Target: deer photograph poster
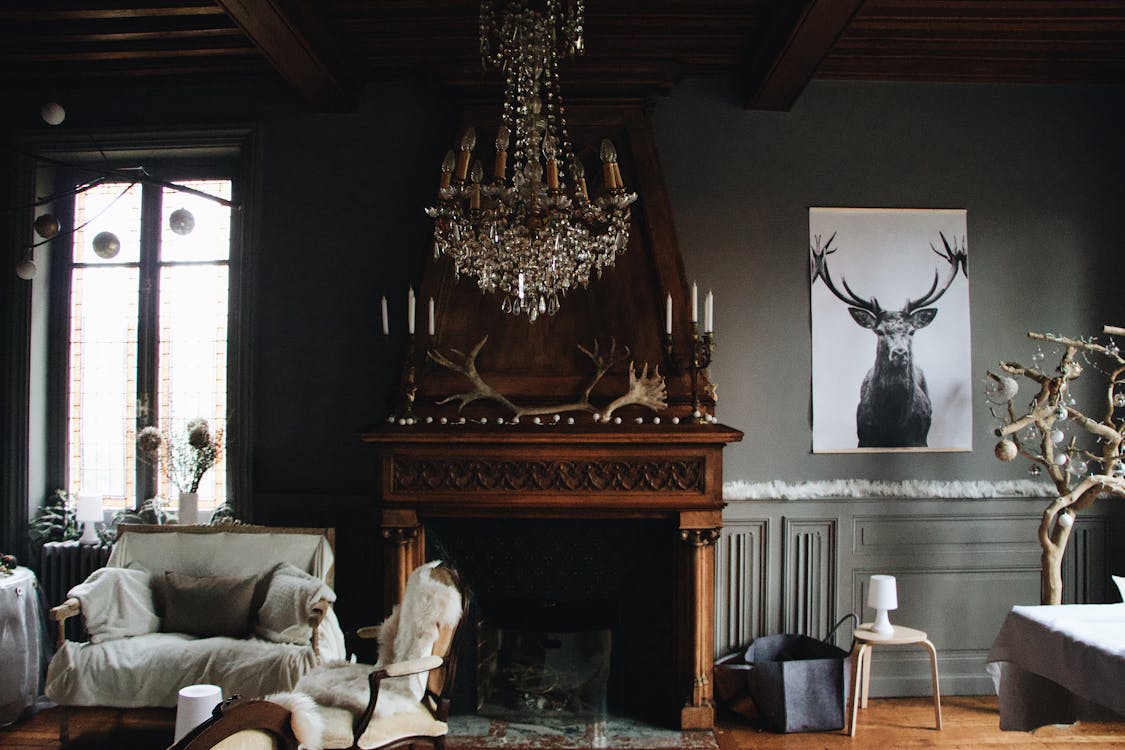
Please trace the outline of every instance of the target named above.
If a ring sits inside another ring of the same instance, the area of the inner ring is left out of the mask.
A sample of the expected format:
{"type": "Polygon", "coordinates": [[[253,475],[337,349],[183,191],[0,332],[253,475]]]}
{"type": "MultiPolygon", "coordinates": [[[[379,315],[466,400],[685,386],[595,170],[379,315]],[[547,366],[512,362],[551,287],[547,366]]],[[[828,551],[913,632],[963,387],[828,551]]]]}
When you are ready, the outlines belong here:
{"type": "Polygon", "coordinates": [[[964,209],[809,208],[810,244],[813,452],[939,451],[970,451],[972,447],[972,385],[967,246],[967,217],[964,209]]]}

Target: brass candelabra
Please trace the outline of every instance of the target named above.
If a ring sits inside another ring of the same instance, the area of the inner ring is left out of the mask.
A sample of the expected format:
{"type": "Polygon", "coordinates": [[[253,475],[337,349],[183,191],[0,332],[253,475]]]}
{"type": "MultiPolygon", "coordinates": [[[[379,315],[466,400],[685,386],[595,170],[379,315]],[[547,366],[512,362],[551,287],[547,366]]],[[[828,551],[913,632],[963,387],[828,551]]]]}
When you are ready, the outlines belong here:
{"type": "MultiPolygon", "coordinates": [[[[703,410],[699,381],[701,372],[710,366],[715,345],[714,333],[710,331],[700,332],[698,323],[692,321],[692,329],[689,355],[685,358],[691,378],[692,404],[692,418],[696,423],[703,424],[709,421],[703,410]]],[[[671,372],[676,373],[683,372],[683,366],[676,353],[672,334],[666,332],[664,338],[664,350],[666,365],[671,372]]]]}

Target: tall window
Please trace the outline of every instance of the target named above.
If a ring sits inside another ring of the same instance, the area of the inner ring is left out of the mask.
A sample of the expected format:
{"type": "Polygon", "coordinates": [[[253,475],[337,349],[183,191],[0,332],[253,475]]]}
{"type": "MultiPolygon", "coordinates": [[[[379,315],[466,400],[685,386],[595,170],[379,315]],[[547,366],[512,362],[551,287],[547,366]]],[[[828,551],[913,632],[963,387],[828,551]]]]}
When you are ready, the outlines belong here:
{"type": "MultiPolygon", "coordinates": [[[[186,436],[188,421],[205,418],[213,435],[225,430],[227,415],[227,343],[232,220],[230,208],[204,197],[155,184],[104,182],[74,196],[69,261],[68,369],[66,419],[67,482],[70,493],[102,495],[106,507],[133,507],[153,494],[174,501],[179,490],[164,472],[138,452],[136,436],[143,427],[154,426],[173,440],[186,436]]],[[[198,489],[201,508],[215,507],[226,500],[225,472],[222,462],[204,475],[198,489]]],[[[229,179],[172,179],[174,183],[229,201],[233,186],[229,179]]]]}

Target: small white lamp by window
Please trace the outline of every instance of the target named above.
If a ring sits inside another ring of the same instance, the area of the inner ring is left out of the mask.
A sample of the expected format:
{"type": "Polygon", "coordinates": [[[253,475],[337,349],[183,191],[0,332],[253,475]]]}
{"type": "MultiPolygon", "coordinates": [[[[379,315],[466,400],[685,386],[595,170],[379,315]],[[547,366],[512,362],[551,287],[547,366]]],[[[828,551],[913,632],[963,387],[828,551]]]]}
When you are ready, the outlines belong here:
{"type": "Polygon", "coordinates": [[[870,579],[869,593],[867,602],[868,606],[876,611],[876,618],[870,629],[875,632],[884,635],[891,635],[894,631],[889,619],[888,611],[898,609],[896,580],[894,576],[886,575],[872,575],[870,579]]]}
{"type": "Polygon", "coordinates": [[[76,516],[76,521],[84,525],[83,533],[79,540],[80,544],[98,544],[99,540],[95,528],[95,523],[104,521],[102,505],[102,498],[99,496],[79,495],[77,499],[76,516]]]}

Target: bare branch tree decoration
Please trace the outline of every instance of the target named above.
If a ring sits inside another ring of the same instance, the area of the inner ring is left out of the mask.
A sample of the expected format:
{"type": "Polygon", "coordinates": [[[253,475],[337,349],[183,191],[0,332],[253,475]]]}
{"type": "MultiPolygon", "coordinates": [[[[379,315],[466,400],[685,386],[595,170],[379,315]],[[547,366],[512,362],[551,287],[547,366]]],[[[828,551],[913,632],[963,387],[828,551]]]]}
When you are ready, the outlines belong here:
{"type": "MultiPolygon", "coordinates": [[[[1125,497],[1125,462],[1121,453],[1125,430],[1125,360],[1113,339],[1107,343],[1029,332],[1030,339],[1064,347],[1054,374],[1012,362],[999,362],[1000,374],[988,372],[987,398],[1004,409],[991,411],[1001,423],[995,434],[1001,439],[994,448],[997,459],[1008,462],[1020,456],[1031,461],[1032,475],[1046,474],[1058,493],[1043,513],[1038,532],[1042,555],[1042,604],[1061,604],[1062,591],[1061,561],[1077,514],[1103,496],[1125,497]],[[1078,355],[1107,378],[1102,404],[1093,407],[1101,412],[1092,417],[1080,411],[1070,393],[1070,383],[1084,373],[1084,366],[1076,359],[1078,355]],[[1019,389],[1015,375],[1035,382],[1039,388],[1024,412],[1019,412],[1013,403],[1019,389]],[[1081,432],[1067,436],[1064,426],[1072,424],[1081,432]],[[1088,448],[1091,437],[1099,448],[1088,448]]],[[[1112,336],[1125,336],[1125,328],[1105,326],[1102,333],[1112,336]]]]}
{"type": "Polygon", "coordinates": [[[486,382],[477,369],[475,360],[489,338],[485,335],[467,354],[455,349],[449,349],[451,356],[447,356],[436,349],[430,349],[427,355],[434,363],[468,378],[471,390],[451,395],[437,403],[442,404],[459,402],[458,412],[477,400],[492,401],[508,411],[516,418],[579,411],[593,414],[604,420],[609,419],[616,410],[629,405],[638,405],[657,411],[667,408],[666,385],[657,365],[650,375],[648,362],[639,371],[631,360],[628,366],[628,390],[600,412],[590,399],[593,389],[608,371],[629,359],[629,348],[624,346],[619,352],[616,342],[612,338],[609,350],[604,356],[596,339],[590,350],[581,345],[577,346],[594,364],[594,372],[580,396],[574,401],[555,405],[528,407],[518,406],[486,382]]]}

